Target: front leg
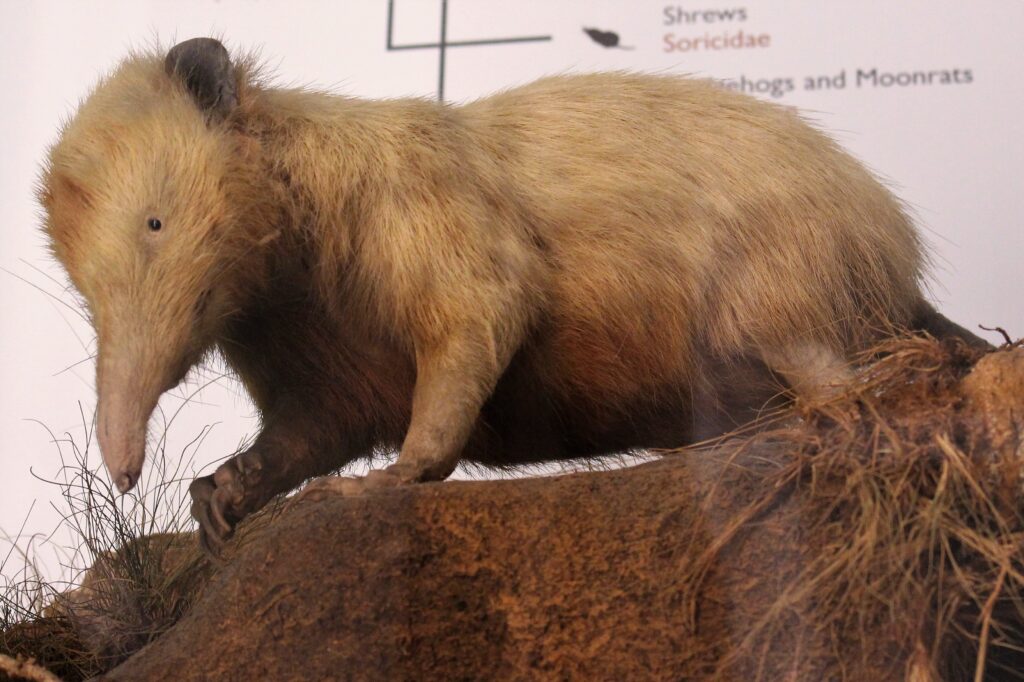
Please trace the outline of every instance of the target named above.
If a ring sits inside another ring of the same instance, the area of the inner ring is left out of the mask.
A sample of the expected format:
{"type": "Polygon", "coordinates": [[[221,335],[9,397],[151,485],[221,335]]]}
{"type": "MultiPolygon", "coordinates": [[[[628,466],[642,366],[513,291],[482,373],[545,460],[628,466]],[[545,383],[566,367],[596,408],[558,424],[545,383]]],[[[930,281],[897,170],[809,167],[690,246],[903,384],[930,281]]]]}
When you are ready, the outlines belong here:
{"type": "Polygon", "coordinates": [[[512,352],[499,350],[501,346],[489,330],[456,334],[444,344],[417,357],[417,375],[412,404],[411,422],[396,463],[382,470],[370,471],[364,478],[349,478],[329,476],[314,481],[303,490],[302,499],[318,498],[333,492],[349,495],[410,483],[442,480],[450,475],[459,463],[464,448],[474,428],[482,407],[507,365],[512,352]]]}
{"type": "Polygon", "coordinates": [[[265,426],[251,447],[224,462],[211,475],[194,479],[189,491],[192,499],[191,512],[199,526],[200,543],[207,552],[218,554],[240,521],[261,508],[276,495],[289,491],[309,477],[322,475],[345,464],[342,453],[353,452],[352,447],[342,447],[322,425],[313,423],[296,413],[278,413],[269,418],[265,426]]]}

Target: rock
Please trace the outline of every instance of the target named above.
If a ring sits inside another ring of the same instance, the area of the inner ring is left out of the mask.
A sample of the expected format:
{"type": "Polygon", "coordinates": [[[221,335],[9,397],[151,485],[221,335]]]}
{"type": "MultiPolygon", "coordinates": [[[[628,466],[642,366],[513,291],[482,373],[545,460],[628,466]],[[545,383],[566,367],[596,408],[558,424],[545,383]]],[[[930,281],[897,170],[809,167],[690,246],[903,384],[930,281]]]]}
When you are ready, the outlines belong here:
{"type": "MultiPolygon", "coordinates": [[[[698,601],[683,576],[720,535],[724,525],[752,499],[756,477],[738,469],[716,482],[724,469],[693,463],[693,458],[671,457],[625,470],[501,482],[453,482],[420,485],[359,498],[300,503],[252,537],[205,589],[204,596],[174,628],[102,679],[110,680],[271,679],[678,679],[712,672],[718,660],[784,587],[786,577],[801,562],[805,548],[787,547],[772,529],[744,533],[705,578],[698,601]],[[717,513],[702,512],[701,502],[718,482],[717,513]]],[[[793,518],[781,524],[798,523],[799,508],[786,504],[776,512],[793,518]]]]}

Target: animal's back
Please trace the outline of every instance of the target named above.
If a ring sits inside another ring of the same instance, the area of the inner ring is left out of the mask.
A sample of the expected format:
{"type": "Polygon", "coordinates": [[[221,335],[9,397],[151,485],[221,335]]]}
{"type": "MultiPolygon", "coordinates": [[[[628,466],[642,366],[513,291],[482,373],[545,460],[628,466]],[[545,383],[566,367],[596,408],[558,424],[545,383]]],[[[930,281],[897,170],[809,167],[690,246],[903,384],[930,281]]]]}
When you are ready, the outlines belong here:
{"type": "Polygon", "coordinates": [[[463,109],[479,143],[504,170],[537,224],[552,271],[545,328],[538,357],[572,389],[599,404],[635,398],[666,384],[690,382],[701,352],[726,360],[800,342],[821,343],[844,356],[871,340],[875,332],[905,325],[920,296],[922,253],[916,232],[897,201],[864,167],[791,111],[693,79],[618,74],[553,77],[470,104],[463,109]]]}

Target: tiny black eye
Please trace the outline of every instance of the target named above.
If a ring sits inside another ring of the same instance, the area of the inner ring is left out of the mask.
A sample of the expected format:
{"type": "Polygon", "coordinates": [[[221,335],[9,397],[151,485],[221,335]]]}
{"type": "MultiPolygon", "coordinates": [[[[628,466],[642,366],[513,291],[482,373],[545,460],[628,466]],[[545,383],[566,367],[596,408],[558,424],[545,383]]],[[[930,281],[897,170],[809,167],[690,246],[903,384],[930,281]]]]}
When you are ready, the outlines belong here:
{"type": "Polygon", "coordinates": [[[158,231],[162,228],[162,224],[160,220],[156,218],[149,218],[147,222],[148,228],[152,231],[158,231]]]}

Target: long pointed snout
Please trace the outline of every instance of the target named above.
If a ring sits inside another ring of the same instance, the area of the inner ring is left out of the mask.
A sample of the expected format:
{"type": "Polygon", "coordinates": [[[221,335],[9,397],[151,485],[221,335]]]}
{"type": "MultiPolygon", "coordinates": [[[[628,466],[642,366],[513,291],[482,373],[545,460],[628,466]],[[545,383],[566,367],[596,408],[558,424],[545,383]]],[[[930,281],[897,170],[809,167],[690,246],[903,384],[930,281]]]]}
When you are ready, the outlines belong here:
{"type": "Polygon", "coordinates": [[[114,484],[121,493],[131,490],[139,480],[144,462],[148,421],[164,388],[158,373],[147,371],[145,365],[134,360],[142,360],[128,357],[120,349],[106,347],[101,343],[97,374],[98,403],[97,424],[97,436],[104,463],[114,484]]]}

